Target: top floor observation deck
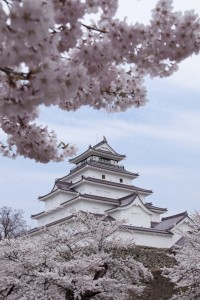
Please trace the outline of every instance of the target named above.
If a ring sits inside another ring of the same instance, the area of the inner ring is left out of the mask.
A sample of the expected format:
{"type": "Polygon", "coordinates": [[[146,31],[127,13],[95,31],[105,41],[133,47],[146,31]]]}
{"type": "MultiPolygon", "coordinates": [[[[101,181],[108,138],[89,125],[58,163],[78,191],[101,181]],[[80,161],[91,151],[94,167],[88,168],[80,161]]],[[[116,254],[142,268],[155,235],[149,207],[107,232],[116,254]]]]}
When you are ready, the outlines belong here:
{"type": "Polygon", "coordinates": [[[89,164],[96,165],[100,165],[112,168],[119,170],[123,170],[125,169],[123,165],[119,165],[117,161],[105,159],[100,157],[92,156],[80,162],[69,171],[71,172],[75,171],[79,169],[85,165],[89,164]]]}

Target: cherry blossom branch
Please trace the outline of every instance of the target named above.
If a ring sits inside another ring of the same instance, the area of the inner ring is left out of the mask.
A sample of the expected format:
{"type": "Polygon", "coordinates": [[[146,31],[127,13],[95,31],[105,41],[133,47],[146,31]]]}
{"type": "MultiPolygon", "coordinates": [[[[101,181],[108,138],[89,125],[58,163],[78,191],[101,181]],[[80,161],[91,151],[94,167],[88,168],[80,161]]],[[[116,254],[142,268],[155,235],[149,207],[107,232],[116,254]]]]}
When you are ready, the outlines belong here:
{"type": "MultiPolygon", "coordinates": [[[[0,151],[3,155],[14,158],[20,155],[42,162],[61,161],[67,156],[75,154],[75,147],[71,146],[63,147],[57,140],[56,134],[50,135],[47,128],[43,129],[33,121],[39,116],[35,113],[40,105],[49,106],[54,105],[66,111],[74,111],[85,105],[98,109],[102,108],[110,112],[124,111],[132,107],[138,107],[147,104],[147,92],[143,82],[146,75],[153,77],[166,77],[172,75],[178,68],[178,63],[195,53],[199,55],[200,47],[200,21],[198,15],[191,11],[183,13],[173,11],[172,0],[159,0],[154,10],[148,26],[138,23],[129,24],[124,20],[115,19],[118,0],[76,1],[40,1],[24,0],[16,1],[2,0],[4,5],[0,5],[0,30],[3,34],[0,44],[0,78],[1,90],[0,113],[0,125],[8,139],[0,144],[0,151]],[[94,25],[88,25],[84,23],[85,15],[99,12],[94,25]],[[20,126],[18,115],[22,120],[25,115],[30,116],[24,126],[20,126]],[[129,65],[131,72],[127,72],[127,65],[129,65]],[[24,72],[23,65],[28,72],[24,72]]],[[[68,141],[63,141],[64,145],[68,145],[68,141]]]]}
{"type": "Polygon", "coordinates": [[[30,73],[31,72],[27,73],[21,72],[17,72],[11,69],[12,68],[4,67],[0,67],[0,71],[4,72],[5,73],[10,76],[12,73],[12,75],[16,75],[17,76],[22,78],[20,79],[24,79],[28,78],[28,77],[30,73]]]}
{"type": "Polygon", "coordinates": [[[95,27],[87,25],[83,23],[81,23],[82,26],[86,28],[90,31],[96,31],[102,33],[108,33],[108,31],[101,29],[99,29],[95,27]]]}

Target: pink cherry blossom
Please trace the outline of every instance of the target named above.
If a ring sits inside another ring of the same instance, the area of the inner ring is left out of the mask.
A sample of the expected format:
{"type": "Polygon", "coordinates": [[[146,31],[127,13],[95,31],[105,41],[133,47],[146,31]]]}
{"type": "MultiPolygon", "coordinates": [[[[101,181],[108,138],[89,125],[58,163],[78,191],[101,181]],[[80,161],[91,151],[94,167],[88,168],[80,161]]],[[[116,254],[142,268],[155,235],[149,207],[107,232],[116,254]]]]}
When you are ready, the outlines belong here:
{"type": "Polygon", "coordinates": [[[138,107],[147,104],[147,93],[144,83],[145,76],[158,77],[164,77],[172,75],[178,68],[178,63],[195,53],[199,54],[200,44],[200,23],[198,15],[192,10],[184,13],[173,11],[173,2],[169,0],[160,0],[152,12],[152,18],[147,26],[139,23],[128,24],[125,20],[115,18],[118,6],[118,0],[58,0],[38,1],[24,0],[19,1],[11,0],[0,0],[0,77],[2,89],[0,105],[0,117],[1,127],[8,137],[7,141],[0,141],[0,152],[7,156],[14,157],[21,155],[43,162],[63,160],[66,155],[74,155],[75,151],[60,149],[55,133],[49,133],[48,129],[36,124],[36,116],[35,111],[42,105],[49,106],[54,105],[63,110],[74,111],[84,105],[88,105],[96,109],[104,109],[111,112],[124,111],[133,106],[138,107]],[[95,20],[87,22],[91,14],[96,14],[95,20]]]}
{"type": "Polygon", "coordinates": [[[135,260],[129,252],[134,251],[135,246],[132,241],[124,241],[118,235],[122,222],[113,221],[111,222],[103,217],[80,212],[70,218],[70,222],[62,226],[54,226],[51,228],[41,228],[36,236],[29,235],[14,239],[5,239],[0,242],[0,259],[1,263],[0,274],[0,292],[2,299],[13,300],[18,299],[22,300],[29,299],[31,300],[40,299],[48,300],[53,299],[64,300],[85,299],[108,300],[112,299],[121,300],[130,299],[130,295],[137,298],[141,295],[145,287],[143,282],[148,282],[152,277],[151,272],[141,263],[135,260]],[[123,251],[124,255],[120,255],[123,251]]]}

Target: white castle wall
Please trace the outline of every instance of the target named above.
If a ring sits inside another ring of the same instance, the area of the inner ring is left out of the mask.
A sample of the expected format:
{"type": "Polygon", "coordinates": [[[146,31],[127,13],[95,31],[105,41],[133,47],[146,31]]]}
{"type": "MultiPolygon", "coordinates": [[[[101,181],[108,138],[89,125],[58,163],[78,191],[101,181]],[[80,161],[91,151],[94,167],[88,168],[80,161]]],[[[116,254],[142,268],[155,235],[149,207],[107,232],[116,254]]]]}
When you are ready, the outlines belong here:
{"type": "Polygon", "coordinates": [[[170,235],[163,235],[154,233],[142,232],[136,231],[126,232],[124,231],[119,233],[120,237],[124,239],[124,240],[132,238],[136,245],[146,246],[150,247],[163,248],[170,248],[172,244],[172,236],[170,235]]]}
{"type": "Polygon", "coordinates": [[[151,216],[151,221],[154,222],[160,222],[160,214],[156,213],[151,216]]]}
{"type": "Polygon", "coordinates": [[[110,172],[106,170],[100,170],[92,168],[87,166],[75,174],[72,173],[67,179],[67,181],[71,181],[74,183],[80,181],[82,177],[82,175],[86,177],[90,177],[100,179],[102,179],[102,175],[105,175],[105,180],[109,181],[114,182],[120,183],[120,178],[123,179],[123,184],[131,185],[132,183],[132,182],[131,178],[123,174],[118,173],[118,174],[113,172],[113,173],[110,172]]]}
{"type": "Polygon", "coordinates": [[[42,215],[38,220],[38,226],[45,226],[45,225],[67,217],[73,214],[75,210],[76,211],[80,211],[79,210],[87,212],[104,214],[104,211],[113,207],[114,206],[108,203],[96,202],[84,199],[79,199],[71,202],[67,205],[63,205],[60,209],[56,210],[52,210],[52,212],[46,215],[42,215]]]}
{"type": "MultiPolygon", "coordinates": [[[[161,248],[170,248],[174,243],[174,236],[170,235],[167,235],[144,231],[131,230],[127,231],[123,230],[119,230],[116,234],[124,240],[127,240],[132,239],[135,243],[136,245],[152,247],[161,248]]],[[[61,219],[59,212],[56,212],[54,215],[50,216],[46,216],[46,218],[43,217],[39,222],[38,226],[43,226],[51,222],[56,221],[56,215],[59,220],[60,218],[61,219]],[[59,214],[59,218],[58,218],[58,214],[59,214]]],[[[62,218],[69,216],[71,213],[69,209],[65,208],[62,213],[62,218]]],[[[70,207],[77,207],[75,204],[70,207]]],[[[39,232],[34,234],[36,234],[36,236],[41,233],[39,232]]],[[[67,227],[68,221],[67,220],[65,227],[66,225],[67,227]]],[[[91,208],[91,203],[89,204],[91,208]]],[[[71,220],[69,222],[71,225],[71,220]]]]}
{"type": "Polygon", "coordinates": [[[125,223],[129,225],[141,227],[145,227],[149,228],[151,225],[151,215],[150,215],[139,206],[133,205],[133,206],[126,209],[117,210],[110,213],[111,216],[119,220],[121,219],[125,219],[126,220],[125,223]]]}
{"type": "Polygon", "coordinates": [[[132,192],[131,191],[119,189],[115,187],[111,186],[98,185],[94,183],[88,182],[85,181],[75,187],[76,191],[77,191],[83,194],[89,194],[94,195],[111,198],[117,199],[128,195],[132,192]]]}
{"type": "Polygon", "coordinates": [[[45,203],[45,211],[48,211],[54,209],[54,208],[59,206],[62,203],[66,201],[75,197],[76,197],[76,194],[68,194],[64,192],[60,191],[56,192],[50,196],[44,201],[45,203]]]}

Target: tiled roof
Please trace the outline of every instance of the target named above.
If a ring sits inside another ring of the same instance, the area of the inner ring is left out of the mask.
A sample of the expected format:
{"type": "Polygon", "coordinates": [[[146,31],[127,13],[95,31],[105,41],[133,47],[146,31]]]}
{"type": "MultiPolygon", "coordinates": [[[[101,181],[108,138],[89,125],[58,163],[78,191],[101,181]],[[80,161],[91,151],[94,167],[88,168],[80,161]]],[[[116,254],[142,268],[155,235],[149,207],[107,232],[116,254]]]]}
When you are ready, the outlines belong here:
{"type": "Polygon", "coordinates": [[[166,217],[164,217],[163,216],[162,221],[167,220],[174,218],[185,217],[183,216],[188,216],[188,215],[187,211],[184,211],[184,212],[177,214],[166,217]]]}
{"type": "Polygon", "coordinates": [[[53,222],[49,223],[42,227],[37,227],[30,230],[27,232],[31,234],[32,233],[34,233],[40,230],[44,227],[47,227],[61,223],[70,219],[73,218],[73,215],[70,215],[70,216],[63,218],[53,222]]]}
{"type": "Polygon", "coordinates": [[[121,156],[126,156],[124,155],[118,154],[108,143],[106,138],[104,137],[102,138],[104,139],[92,147],[90,148],[100,150],[104,151],[101,149],[97,149],[98,147],[104,145],[105,144],[111,149],[114,154],[121,156]]]}
{"type": "Polygon", "coordinates": [[[76,193],[76,194],[78,193],[74,190],[70,188],[72,184],[72,183],[60,181],[61,180],[57,180],[56,179],[55,184],[51,192],[49,192],[49,193],[42,196],[39,196],[38,199],[41,200],[47,196],[48,196],[54,193],[55,192],[60,190],[61,191],[66,191],[72,193],[76,193]]]}
{"type": "Polygon", "coordinates": [[[157,211],[161,211],[165,212],[168,211],[167,208],[163,208],[157,207],[153,205],[150,203],[144,203],[145,207],[147,207],[149,209],[155,211],[153,210],[157,211]]]}
{"type": "Polygon", "coordinates": [[[148,190],[133,186],[134,185],[128,185],[121,183],[113,182],[100,179],[89,177],[81,177],[83,178],[79,181],[73,184],[72,187],[78,183],[80,183],[80,182],[85,180],[91,182],[107,185],[114,186],[122,188],[136,191],[141,192],[148,193],[146,194],[150,194],[153,192],[150,190],[148,190]]]}
{"type": "Polygon", "coordinates": [[[126,228],[126,229],[146,232],[153,233],[168,235],[172,235],[174,234],[170,232],[165,230],[160,230],[156,228],[152,228],[140,227],[128,225],[122,225],[122,227],[126,228]]]}
{"type": "Polygon", "coordinates": [[[86,151],[75,157],[69,160],[69,162],[74,163],[76,163],[92,155],[100,156],[105,157],[109,157],[114,158],[114,159],[119,161],[126,157],[127,156],[123,155],[106,151],[98,149],[95,149],[91,147],[90,148],[86,150],[86,151]]]}
{"type": "Polygon", "coordinates": [[[63,205],[71,202],[75,200],[76,199],[83,197],[83,198],[87,198],[93,200],[97,200],[101,201],[108,202],[116,204],[118,204],[118,200],[116,199],[109,198],[93,195],[87,194],[83,194],[79,193],[76,197],[66,201],[60,204],[61,205],[63,205]]]}
{"type": "MultiPolygon", "coordinates": [[[[139,174],[137,173],[130,172],[121,167],[112,166],[111,164],[104,164],[99,162],[91,161],[85,161],[85,162],[75,168],[71,170],[70,169],[70,175],[80,169],[86,166],[87,165],[93,166],[101,169],[110,170],[114,172],[120,173],[122,174],[126,174],[135,177],[139,176],[139,174]]],[[[64,178],[67,176],[63,177],[64,178]]],[[[61,177],[60,179],[62,179],[61,177]]]]}
{"type": "Polygon", "coordinates": [[[70,190],[70,186],[73,184],[70,182],[64,182],[60,180],[56,180],[55,183],[55,185],[59,188],[57,189],[66,190],[70,190]]]}
{"type": "Polygon", "coordinates": [[[134,201],[138,195],[137,193],[133,193],[131,194],[126,196],[118,199],[118,204],[114,206],[115,207],[106,210],[105,212],[110,212],[118,208],[126,207],[127,206],[133,202],[134,202],[134,201]]]}
{"type": "MultiPolygon", "coordinates": [[[[107,140],[104,136],[103,140],[98,143],[91,148],[96,148],[104,144],[107,144],[111,149],[110,145],[108,145],[107,140]]],[[[114,149],[113,151],[115,152],[114,149]]]]}
{"type": "Polygon", "coordinates": [[[177,245],[179,247],[181,247],[185,245],[187,241],[185,237],[181,237],[175,244],[175,245],[172,246],[172,249],[176,249],[177,245]]]}
{"type": "Polygon", "coordinates": [[[99,152],[103,154],[104,153],[105,154],[109,154],[113,156],[113,155],[117,157],[121,157],[125,158],[126,156],[127,155],[119,154],[114,151],[114,152],[115,153],[104,150],[100,149],[96,149],[93,147],[90,148],[93,150],[99,152]]]}
{"type": "Polygon", "coordinates": [[[112,202],[116,204],[119,204],[119,199],[115,199],[106,197],[99,196],[88,194],[80,194],[81,197],[92,199],[96,200],[105,201],[112,202]]]}
{"type": "Polygon", "coordinates": [[[163,218],[162,219],[160,223],[153,228],[155,228],[161,230],[170,230],[172,228],[182,220],[186,217],[188,217],[188,216],[187,212],[183,212],[183,213],[178,214],[163,218]]]}
{"type": "Polygon", "coordinates": [[[42,211],[42,212],[35,214],[31,215],[31,218],[33,218],[37,216],[41,215],[45,213],[45,211],[42,211]]]}
{"type": "Polygon", "coordinates": [[[132,194],[125,197],[119,199],[120,203],[118,207],[123,207],[127,206],[133,202],[136,198],[138,195],[137,193],[132,193],[132,194]]]}

